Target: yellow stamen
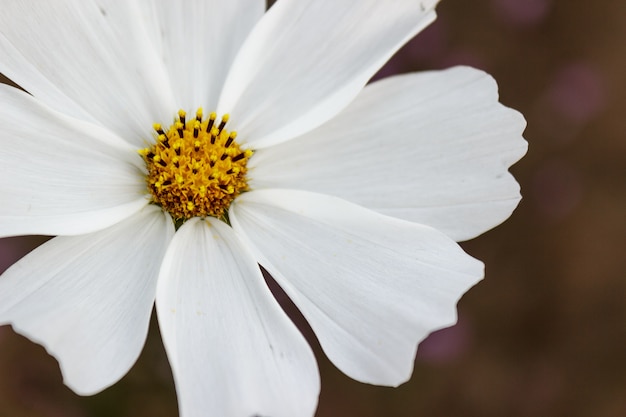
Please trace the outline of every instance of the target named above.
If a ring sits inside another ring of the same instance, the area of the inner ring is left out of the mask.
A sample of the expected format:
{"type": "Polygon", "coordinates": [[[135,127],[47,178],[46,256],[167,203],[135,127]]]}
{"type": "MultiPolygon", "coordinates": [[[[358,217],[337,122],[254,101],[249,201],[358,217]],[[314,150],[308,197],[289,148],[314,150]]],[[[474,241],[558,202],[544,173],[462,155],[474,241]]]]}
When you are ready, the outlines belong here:
{"type": "Polygon", "coordinates": [[[224,114],[216,127],[217,114],[213,112],[203,121],[203,111],[200,107],[196,112],[195,119],[186,121],[186,112],[181,109],[178,113],[178,119],[166,130],[157,122],[152,126],[157,133],[157,139],[151,147],[138,151],[146,163],[148,169],[147,182],[153,202],[171,214],[175,220],[184,220],[194,217],[203,217],[207,216],[222,217],[234,199],[241,193],[248,189],[246,178],[248,160],[254,153],[250,150],[242,150],[236,140],[237,134],[226,129],[230,116],[224,114]]]}

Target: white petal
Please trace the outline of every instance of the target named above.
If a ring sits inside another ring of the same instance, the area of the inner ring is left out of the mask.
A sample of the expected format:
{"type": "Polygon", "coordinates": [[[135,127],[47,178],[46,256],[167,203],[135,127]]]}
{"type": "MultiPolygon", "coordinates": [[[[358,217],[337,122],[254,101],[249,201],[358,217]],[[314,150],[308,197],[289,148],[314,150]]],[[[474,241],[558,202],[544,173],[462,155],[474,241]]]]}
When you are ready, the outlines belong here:
{"type": "Polygon", "coordinates": [[[157,39],[162,38],[162,56],[169,73],[177,105],[182,108],[194,112],[200,106],[214,110],[228,71],[236,53],[256,22],[262,17],[265,7],[265,0],[193,0],[173,1],[151,0],[155,21],[158,27],[157,39]]]}
{"type": "Polygon", "coordinates": [[[2,203],[0,207],[0,236],[27,234],[65,235],[86,233],[107,227],[129,216],[147,204],[145,180],[139,165],[143,163],[135,150],[124,141],[98,126],[77,120],[52,111],[24,92],[0,84],[0,167],[2,203]]]}
{"type": "Polygon", "coordinates": [[[435,19],[434,7],[439,0],[395,0],[391,1],[369,0],[301,0],[297,1],[279,1],[270,9],[248,37],[234,63],[226,82],[218,108],[221,113],[230,113],[233,129],[238,130],[240,140],[255,149],[282,142],[312,129],[332,117],[352,100],[375,72],[407,41],[435,19]]]}
{"type": "Polygon", "coordinates": [[[164,66],[147,32],[140,9],[136,3],[113,0],[74,0],[37,2],[36,8],[29,2],[14,0],[3,0],[0,18],[0,71],[15,82],[50,106],[69,115],[91,121],[96,120],[137,146],[145,142],[154,122],[168,122],[176,111],[164,66]]]}
{"type": "Polygon", "coordinates": [[[260,262],[273,276],[308,320],[330,360],[347,375],[359,381],[381,385],[397,385],[409,379],[418,343],[433,330],[453,324],[456,320],[455,306],[461,295],[483,277],[482,263],[464,253],[458,245],[444,235],[431,228],[384,216],[334,197],[300,191],[280,190],[262,190],[243,194],[231,208],[230,217],[234,229],[248,240],[260,262]]]}
{"type": "Polygon", "coordinates": [[[72,237],[57,237],[40,246],[6,271],[0,278],[0,324],[12,324],[16,331],[43,345],[59,361],[65,383],[77,393],[87,395],[96,393],[118,381],[134,364],[144,344],[156,291],[156,281],[161,260],[173,232],[172,220],[155,206],[149,206],[131,218],[108,229],[91,234],[72,237]]]}
{"type": "Polygon", "coordinates": [[[203,417],[208,415],[236,417],[266,416],[279,417],[311,417],[315,411],[319,389],[319,378],[314,357],[306,341],[285,315],[266,287],[257,264],[230,228],[219,220],[191,219],[179,229],[164,259],[157,290],[157,311],[163,339],[174,374],[182,417],[203,417]]]}
{"type": "Polygon", "coordinates": [[[519,203],[519,185],[506,170],[526,152],[527,145],[521,136],[526,123],[520,114],[499,104],[496,84],[487,74],[470,68],[458,67],[453,69],[393,77],[368,86],[353,103],[334,119],[312,132],[282,145],[257,151],[250,162],[252,188],[292,188],[332,194],[388,215],[428,225],[441,230],[457,241],[472,238],[504,221],[519,203]]]}

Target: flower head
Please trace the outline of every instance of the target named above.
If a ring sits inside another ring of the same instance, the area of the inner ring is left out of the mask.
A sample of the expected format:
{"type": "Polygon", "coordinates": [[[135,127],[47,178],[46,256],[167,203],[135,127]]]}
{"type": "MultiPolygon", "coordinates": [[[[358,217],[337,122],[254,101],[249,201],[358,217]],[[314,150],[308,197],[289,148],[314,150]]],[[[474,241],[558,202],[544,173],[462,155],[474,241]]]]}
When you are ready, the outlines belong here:
{"type": "Polygon", "coordinates": [[[33,4],[22,0],[6,0],[0,18],[0,71],[29,92],[0,85],[0,171],[5,179],[1,184],[0,236],[31,234],[58,235],[14,265],[0,279],[0,321],[43,345],[58,359],[66,384],[80,394],[95,394],[120,379],[134,363],[143,347],[154,302],[168,357],[174,374],[182,416],[248,416],[301,417],[314,415],[320,381],[311,349],[269,292],[257,264],[268,270],[308,320],[326,354],[339,369],[358,381],[395,386],[409,379],[417,344],[431,331],[456,322],[455,302],[484,275],[482,264],[464,253],[455,241],[472,238],[505,220],[519,202],[519,187],[506,169],[524,154],[523,117],[498,103],[496,83],[484,73],[465,67],[388,78],[364,87],[370,78],[399,47],[435,19],[436,0],[280,0],[264,15],[265,0],[165,1],[66,0],[33,4]]]}

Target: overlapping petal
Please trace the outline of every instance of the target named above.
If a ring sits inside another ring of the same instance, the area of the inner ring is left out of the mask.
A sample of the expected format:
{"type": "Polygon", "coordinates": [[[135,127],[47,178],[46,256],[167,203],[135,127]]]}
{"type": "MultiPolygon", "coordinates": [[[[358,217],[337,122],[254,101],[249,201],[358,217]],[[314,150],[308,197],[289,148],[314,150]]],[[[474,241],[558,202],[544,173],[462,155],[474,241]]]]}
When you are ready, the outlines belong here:
{"type": "Polygon", "coordinates": [[[382,385],[398,385],[410,377],[417,344],[431,331],[453,324],[456,319],[456,303],[464,292],[482,278],[483,268],[481,263],[464,253],[458,245],[441,233],[431,228],[384,216],[334,197],[302,191],[284,190],[263,190],[245,193],[233,205],[229,213],[233,227],[253,248],[258,260],[273,276],[302,312],[315,332],[325,352],[334,364],[349,376],[360,381],[382,385]]]}
{"type": "Polygon", "coordinates": [[[174,232],[171,219],[158,208],[150,206],[129,219],[112,227],[95,233],[73,237],[57,237],[36,249],[6,271],[0,279],[0,324],[12,324],[15,330],[40,343],[59,360],[65,383],[76,392],[84,395],[93,394],[118,381],[134,364],[144,344],[156,291],[156,283],[160,261],[174,232]]]}
{"type": "Polygon", "coordinates": [[[211,110],[215,110],[221,89],[231,64],[239,48],[254,25],[264,14],[266,1],[262,0],[185,0],[181,1],[141,0],[147,14],[146,22],[153,25],[153,38],[158,49],[162,51],[162,57],[169,74],[177,106],[190,111],[194,111],[201,106],[211,110]]]}
{"type": "Polygon", "coordinates": [[[145,193],[145,181],[140,168],[141,159],[132,147],[106,130],[92,124],[67,117],[51,110],[26,93],[0,84],[0,175],[2,179],[2,203],[0,207],[0,236],[35,234],[66,235],[86,233],[107,227],[131,215],[147,204],[145,193]]]}
{"type": "Polygon", "coordinates": [[[244,142],[256,149],[282,142],[312,129],[332,117],[351,101],[376,71],[407,41],[435,19],[434,7],[439,0],[315,0],[278,1],[256,26],[242,47],[227,78],[218,108],[221,113],[231,113],[233,125],[244,142]]]}
{"type": "Polygon", "coordinates": [[[304,313],[330,359],[351,378],[374,384],[397,385],[409,379],[417,344],[431,331],[455,323],[457,299],[483,276],[483,266],[453,242],[475,236],[507,218],[519,200],[519,187],[506,169],[527,150],[521,134],[525,123],[519,114],[498,104],[496,84],[483,73],[466,68],[398,77],[361,89],[393,53],[434,19],[437,0],[281,0],[262,18],[264,0],[130,0],[62,0],[32,5],[24,0],[6,0],[0,19],[0,70],[33,95],[0,86],[0,173],[5,179],[0,216],[0,237],[22,234],[62,234],[28,255],[0,278],[0,324],[12,324],[16,330],[43,344],[59,360],[66,384],[80,394],[92,394],[114,383],[130,369],[144,343],[154,295],[162,334],[176,383],[182,417],[231,416],[312,417],[316,407],[320,381],[311,349],[271,296],[255,261],[265,266],[304,313]],[[147,204],[144,166],[135,149],[149,140],[152,122],[168,123],[178,107],[191,111],[200,106],[231,114],[231,125],[245,146],[257,150],[249,165],[251,191],[238,196],[229,213],[233,228],[214,218],[187,220],[175,235],[170,216],[147,204]]]}
{"type": "Polygon", "coordinates": [[[314,357],[306,341],[285,315],[266,287],[257,264],[230,228],[219,220],[194,218],[188,221],[178,230],[165,257],[160,275],[157,293],[157,310],[163,339],[174,374],[182,417],[233,416],[311,417],[315,411],[319,389],[319,379],[314,357]]]}
{"type": "Polygon", "coordinates": [[[457,67],[450,70],[418,73],[389,78],[366,87],[356,100],[334,119],[310,133],[281,145],[259,150],[250,161],[252,188],[293,188],[331,194],[389,215],[428,225],[444,232],[456,240],[464,240],[477,236],[507,219],[520,200],[519,186],[507,169],[525,153],[527,145],[521,136],[526,123],[520,114],[498,103],[497,87],[492,78],[480,71],[465,67],[457,67]]]}
{"type": "Polygon", "coordinates": [[[4,0],[0,17],[0,71],[46,104],[69,115],[91,121],[96,120],[130,142],[142,146],[153,122],[169,122],[176,107],[165,68],[150,37],[139,4],[135,1],[99,0],[65,0],[32,2],[20,0],[4,0]]]}

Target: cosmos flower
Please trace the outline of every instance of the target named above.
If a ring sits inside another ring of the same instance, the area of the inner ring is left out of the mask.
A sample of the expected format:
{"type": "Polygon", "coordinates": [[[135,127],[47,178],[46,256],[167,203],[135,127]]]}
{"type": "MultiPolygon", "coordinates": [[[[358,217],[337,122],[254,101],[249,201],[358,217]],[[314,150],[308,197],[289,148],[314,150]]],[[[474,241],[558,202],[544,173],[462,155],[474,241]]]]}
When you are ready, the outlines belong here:
{"type": "Polygon", "coordinates": [[[395,387],[410,378],[417,345],[430,331],[455,323],[458,297],[483,277],[483,266],[454,243],[479,235],[507,218],[519,201],[519,187],[507,170],[527,149],[521,135],[525,122],[518,113],[499,104],[495,82],[485,73],[466,67],[393,77],[364,86],[397,49],[435,19],[436,0],[280,0],[265,13],[262,0],[69,0],[33,3],[25,0],[5,0],[0,18],[0,71],[26,91],[6,86],[0,87],[0,194],[0,236],[43,234],[57,236],[23,258],[0,277],[0,322],[44,346],[59,362],[65,383],[78,394],[91,395],[113,384],[128,372],[143,348],[154,303],[175,382],[182,416],[301,417],[314,415],[321,382],[311,348],[269,292],[258,265],[268,270],[310,323],[326,355],[342,371],[358,381],[395,387]]]}

